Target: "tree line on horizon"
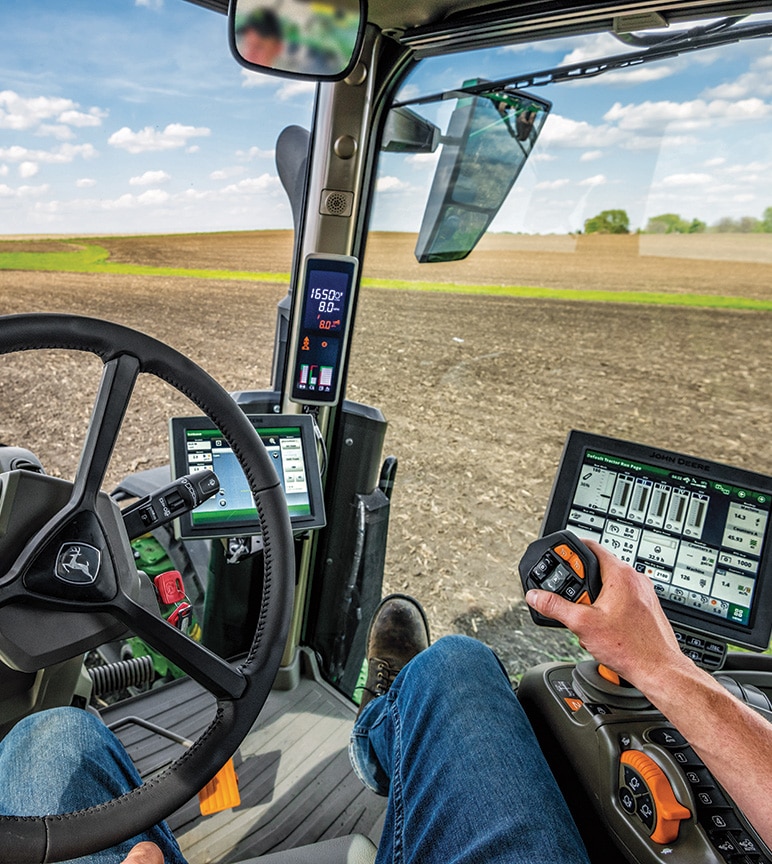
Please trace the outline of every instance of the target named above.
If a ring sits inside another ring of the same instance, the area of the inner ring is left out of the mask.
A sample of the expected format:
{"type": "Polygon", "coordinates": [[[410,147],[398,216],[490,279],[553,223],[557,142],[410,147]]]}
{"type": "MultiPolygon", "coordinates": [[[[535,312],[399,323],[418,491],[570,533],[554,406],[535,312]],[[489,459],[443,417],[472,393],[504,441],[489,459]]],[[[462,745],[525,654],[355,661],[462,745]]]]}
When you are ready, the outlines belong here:
{"type": "MultiPolygon", "coordinates": [[[[765,209],[761,219],[750,216],[744,216],[736,219],[725,216],[710,226],[699,218],[685,219],[674,213],[665,213],[650,218],[644,229],[640,229],[637,233],[656,234],[731,233],[772,233],[772,206],[765,209]]],[[[629,216],[624,209],[608,209],[584,221],[584,234],[631,234],[629,216]]]]}

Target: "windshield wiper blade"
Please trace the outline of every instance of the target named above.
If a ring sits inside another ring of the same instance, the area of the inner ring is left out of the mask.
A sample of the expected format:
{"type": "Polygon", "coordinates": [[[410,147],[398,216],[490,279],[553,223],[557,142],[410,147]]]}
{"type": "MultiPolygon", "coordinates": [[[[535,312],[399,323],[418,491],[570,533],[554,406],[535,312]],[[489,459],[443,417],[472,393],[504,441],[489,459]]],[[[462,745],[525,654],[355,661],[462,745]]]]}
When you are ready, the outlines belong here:
{"type": "Polygon", "coordinates": [[[482,95],[512,87],[516,89],[531,88],[562,82],[594,77],[610,71],[615,71],[700,50],[734,43],[749,39],[768,38],[772,36],[772,22],[739,25],[730,23],[743,19],[724,19],[719,26],[703,27],[679,33],[677,39],[668,38],[644,50],[611,56],[592,61],[587,61],[523,74],[493,81],[458,87],[448,91],[395,103],[393,107],[403,107],[419,104],[427,104],[470,95],[482,95]]]}

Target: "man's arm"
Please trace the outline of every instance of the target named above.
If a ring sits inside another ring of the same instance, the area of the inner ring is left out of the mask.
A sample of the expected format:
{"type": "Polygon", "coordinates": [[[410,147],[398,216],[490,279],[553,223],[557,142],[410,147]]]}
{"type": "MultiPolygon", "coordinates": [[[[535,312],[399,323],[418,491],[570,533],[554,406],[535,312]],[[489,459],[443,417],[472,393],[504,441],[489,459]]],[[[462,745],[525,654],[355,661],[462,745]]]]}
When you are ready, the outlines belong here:
{"type": "Polygon", "coordinates": [[[641,691],[652,703],[686,738],[711,772],[745,814],[767,844],[772,844],[772,724],[733,696],[707,673],[682,654],[649,579],[618,559],[597,543],[585,541],[598,558],[603,582],[602,590],[592,606],[572,603],[555,594],[539,590],[528,591],[526,601],[538,612],[559,621],[576,634],[582,647],[641,691]]]}

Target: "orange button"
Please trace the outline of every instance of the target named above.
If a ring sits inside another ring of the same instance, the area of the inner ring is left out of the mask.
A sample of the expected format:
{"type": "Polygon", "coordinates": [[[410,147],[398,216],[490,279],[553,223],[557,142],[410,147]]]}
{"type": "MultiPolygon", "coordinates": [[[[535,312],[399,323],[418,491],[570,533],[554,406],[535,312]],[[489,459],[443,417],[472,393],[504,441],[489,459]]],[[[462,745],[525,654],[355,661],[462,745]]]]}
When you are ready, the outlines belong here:
{"type": "Polygon", "coordinates": [[[620,676],[614,671],[603,664],[598,664],[598,672],[600,676],[609,682],[616,685],[620,685],[620,676]]]}
{"type": "Polygon", "coordinates": [[[586,605],[592,605],[592,602],[589,596],[588,592],[584,592],[575,602],[580,603],[586,605]]]}
{"type": "Polygon", "coordinates": [[[572,553],[570,558],[567,559],[569,564],[576,574],[583,580],[585,576],[585,572],[583,563],[579,557],[576,553],[572,553]]]}
{"type": "Polygon", "coordinates": [[[554,552],[561,558],[566,561],[569,561],[572,555],[574,554],[570,547],[564,544],[554,547],[554,552]]]}
{"type": "Polygon", "coordinates": [[[576,711],[583,707],[583,701],[580,699],[566,696],[564,700],[572,711],[576,711]]]}

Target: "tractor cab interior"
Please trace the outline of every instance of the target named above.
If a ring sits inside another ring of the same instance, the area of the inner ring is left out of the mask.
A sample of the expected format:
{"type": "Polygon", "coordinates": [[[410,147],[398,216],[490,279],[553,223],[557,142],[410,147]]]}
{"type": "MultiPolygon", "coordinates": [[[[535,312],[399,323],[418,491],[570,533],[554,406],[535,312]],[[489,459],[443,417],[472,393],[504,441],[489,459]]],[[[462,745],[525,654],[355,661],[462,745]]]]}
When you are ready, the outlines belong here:
{"type": "MultiPolygon", "coordinates": [[[[771,43],[772,3],[717,0],[527,2],[342,0],[189,0],[201,17],[228,28],[222,48],[251,73],[316,83],[312,128],[287,127],[276,144],[277,171],[291,208],[294,234],[290,289],[277,308],[270,386],[229,392],[177,349],[126,326],[64,312],[0,317],[0,360],[25,352],[77,352],[95,364],[95,399],[74,478],[46,473],[46,454],[25,449],[22,437],[0,448],[0,736],[28,714],[67,704],[97,712],[124,744],[146,784],[113,805],[58,818],[0,819],[0,844],[16,864],[58,861],[104,848],[166,818],[189,862],[373,862],[386,802],[362,787],[350,768],[346,746],[361,694],[368,623],[389,581],[386,550],[400,453],[380,406],[357,401],[348,386],[357,342],[368,236],[380,194],[400,185],[390,160],[407,160],[425,175],[413,254],[416,266],[464,267],[514,193],[560,200],[565,177],[538,183],[530,169],[564,142],[584,138],[583,165],[612,164],[608,143],[642,163],[655,151],[663,162],[647,164],[652,185],[672,151],[688,162],[718,147],[719,100],[738,131],[747,116],[766,112],[761,83],[756,97],[716,90],[679,115],[668,101],[648,102],[650,126],[680,139],[655,146],[643,118],[619,97],[595,127],[565,119],[561,106],[594,79],[658,81],[667,63],[689,77],[727,52],[771,43]],[[111,462],[142,380],[172,389],[179,408],[168,420],[169,460],[108,483],[111,462]],[[560,64],[525,65],[521,51],[584,39],[560,64]],[[491,76],[487,52],[506,51],[512,74],[491,76]],[[615,40],[619,50],[597,49],[601,37],[615,40]]],[[[772,628],[772,480],[748,453],[731,468],[695,434],[631,443],[644,404],[640,399],[624,437],[588,412],[584,431],[569,431],[550,492],[540,503],[542,535],[565,529],[599,542],[652,580],[685,653],[772,722],[772,662],[767,654],[772,628]]],[[[637,691],[574,648],[577,658],[530,667],[514,684],[594,862],[772,862],[772,854],[677,730],[637,691]]],[[[707,173],[669,168],[664,186],[676,191],[707,173]]],[[[566,389],[550,387],[550,369],[534,369],[559,415],[566,389]]],[[[482,394],[472,420],[512,408],[482,394]]],[[[565,593],[578,583],[556,563],[546,576],[565,593]]],[[[566,342],[576,334],[552,321],[536,338],[566,342]]],[[[609,182],[607,167],[581,181],[585,196],[609,182]]],[[[634,282],[641,258],[614,276],[617,291],[634,282]]],[[[515,585],[523,544],[506,563],[515,585]]],[[[769,145],[745,136],[750,159],[769,145]]]]}

